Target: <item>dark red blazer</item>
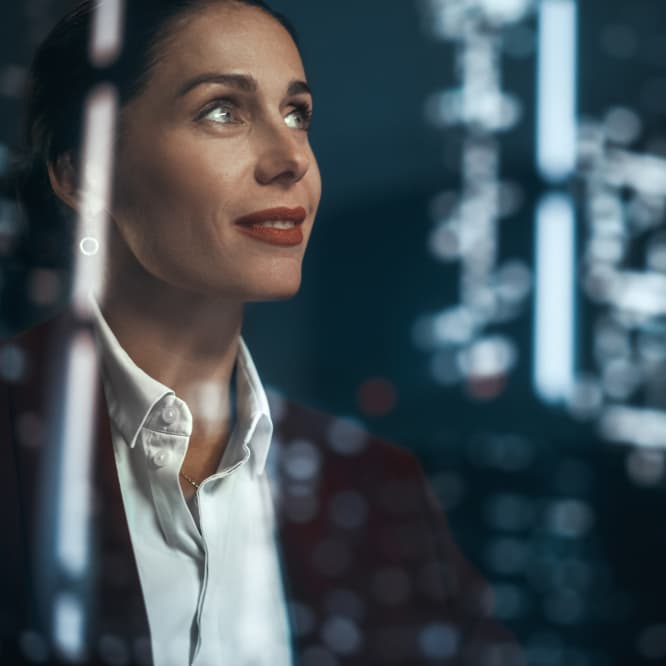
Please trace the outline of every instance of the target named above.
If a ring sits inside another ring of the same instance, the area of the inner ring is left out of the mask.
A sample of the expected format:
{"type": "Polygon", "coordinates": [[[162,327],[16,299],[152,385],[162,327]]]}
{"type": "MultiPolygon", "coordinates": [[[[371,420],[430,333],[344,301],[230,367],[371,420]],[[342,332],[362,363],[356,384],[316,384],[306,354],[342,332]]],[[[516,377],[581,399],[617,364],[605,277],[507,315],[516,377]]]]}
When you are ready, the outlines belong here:
{"type": "MultiPolygon", "coordinates": [[[[275,423],[274,445],[283,449],[291,442],[304,439],[316,446],[321,462],[319,473],[309,483],[294,477],[287,460],[278,465],[277,480],[280,500],[276,503],[279,551],[296,663],[306,654],[308,666],[327,649],[334,660],[321,656],[321,664],[360,665],[481,664],[486,652],[494,651],[497,664],[519,664],[523,662],[507,635],[488,615],[489,597],[487,586],[461,555],[450,536],[445,519],[413,455],[367,434],[363,446],[331,446],[328,433],[333,417],[287,401],[285,414],[275,423]],[[366,509],[363,516],[345,515],[330,500],[346,490],[362,495],[366,509]],[[355,635],[335,644],[335,626],[355,635]]],[[[39,548],[50,525],[43,498],[48,486],[49,448],[63,344],[73,321],[65,314],[0,345],[0,525],[0,664],[30,663],[29,654],[49,649],[42,586],[57,579],[52,562],[45,561],[39,548]]],[[[108,636],[123,644],[133,663],[151,663],[148,625],[113,458],[107,409],[102,399],[98,409],[93,517],[94,557],[88,583],[93,601],[91,608],[88,664],[108,663],[108,636]]],[[[59,663],[54,655],[46,663],[59,663]]]]}

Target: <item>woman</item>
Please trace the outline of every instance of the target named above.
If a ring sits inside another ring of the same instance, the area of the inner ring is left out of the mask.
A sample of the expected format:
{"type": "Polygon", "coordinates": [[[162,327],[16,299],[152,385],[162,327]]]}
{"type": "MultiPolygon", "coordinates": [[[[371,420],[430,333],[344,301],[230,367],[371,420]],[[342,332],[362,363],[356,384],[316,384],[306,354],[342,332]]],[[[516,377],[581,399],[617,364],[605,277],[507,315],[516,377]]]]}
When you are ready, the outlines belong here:
{"type": "Polygon", "coordinates": [[[96,555],[76,583],[42,554],[50,542],[34,532],[49,532],[49,512],[35,499],[39,478],[54,479],[48,444],[21,447],[26,414],[36,414],[52,430],[43,393],[46,342],[56,327],[52,322],[11,343],[12,349],[31,355],[28,376],[2,385],[2,430],[12,441],[17,461],[3,459],[3,507],[25,544],[8,542],[3,599],[25,598],[32,575],[22,570],[22,561],[37,563],[33,600],[4,630],[16,660],[55,653],[60,659],[167,664],[326,664],[439,663],[446,657],[478,663],[484,650],[497,650],[502,638],[485,616],[483,587],[458,555],[412,457],[334,419],[288,403],[272,413],[241,333],[244,303],[290,297],[300,288],[302,260],[320,199],[320,175],[307,137],[313,99],[289,24],[260,2],[242,0],[143,1],[129,4],[122,54],[104,69],[84,66],[93,3],[85,2],[54,29],[35,58],[28,122],[33,162],[23,195],[27,210],[52,211],[51,190],[70,211],[80,210],[87,185],[81,182],[80,110],[93,83],[109,79],[117,88],[120,101],[103,293],[92,309],[103,392],[94,451],[97,472],[96,555]],[[83,616],[67,609],[70,598],[86,599],[85,640],[72,638],[83,616]]]}

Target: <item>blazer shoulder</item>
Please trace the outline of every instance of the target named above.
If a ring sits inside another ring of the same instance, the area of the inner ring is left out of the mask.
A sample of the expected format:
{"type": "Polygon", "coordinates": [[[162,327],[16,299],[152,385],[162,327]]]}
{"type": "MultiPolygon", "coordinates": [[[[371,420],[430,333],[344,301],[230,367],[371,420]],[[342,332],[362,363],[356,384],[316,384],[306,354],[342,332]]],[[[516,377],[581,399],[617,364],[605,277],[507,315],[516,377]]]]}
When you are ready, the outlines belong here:
{"type": "Polygon", "coordinates": [[[72,319],[72,315],[70,309],[65,309],[36,320],[27,327],[11,333],[4,333],[0,334],[0,345],[21,344],[29,344],[47,338],[57,330],[59,329],[63,322],[72,319]]]}
{"type": "Polygon", "coordinates": [[[36,323],[27,329],[13,335],[0,337],[0,387],[5,389],[31,387],[35,387],[45,381],[47,371],[58,352],[57,342],[62,336],[74,323],[74,318],[70,310],[65,310],[50,318],[36,323]]]}
{"type": "Polygon", "coordinates": [[[279,444],[288,446],[296,442],[305,442],[313,445],[328,466],[341,466],[365,470],[367,474],[372,471],[379,476],[409,476],[422,480],[423,473],[416,457],[411,451],[371,432],[356,418],[331,414],[299,402],[290,400],[270,392],[271,411],[279,444]]]}

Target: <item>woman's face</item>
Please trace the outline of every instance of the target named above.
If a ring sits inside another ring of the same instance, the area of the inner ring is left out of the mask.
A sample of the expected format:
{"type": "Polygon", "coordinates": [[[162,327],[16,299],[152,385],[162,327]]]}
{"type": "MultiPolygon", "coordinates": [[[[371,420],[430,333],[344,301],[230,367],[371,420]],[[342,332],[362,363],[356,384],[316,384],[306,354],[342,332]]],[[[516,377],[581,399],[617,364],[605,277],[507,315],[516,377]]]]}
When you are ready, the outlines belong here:
{"type": "Polygon", "coordinates": [[[230,3],[213,4],[181,24],[166,42],[145,90],[123,108],[120,121],[122,132],[116,157],[112,216],[116,235],[130,252],[112,252],[111,262],[125,254],[129,262],[169,285],[191,292],[248,301],[282,298],[293,295],[300,286],[301,264],[321,195],[320,173],[307,136],[311,101],[299,52],[288,32],[272,17],[256,8],[230,3]]]}

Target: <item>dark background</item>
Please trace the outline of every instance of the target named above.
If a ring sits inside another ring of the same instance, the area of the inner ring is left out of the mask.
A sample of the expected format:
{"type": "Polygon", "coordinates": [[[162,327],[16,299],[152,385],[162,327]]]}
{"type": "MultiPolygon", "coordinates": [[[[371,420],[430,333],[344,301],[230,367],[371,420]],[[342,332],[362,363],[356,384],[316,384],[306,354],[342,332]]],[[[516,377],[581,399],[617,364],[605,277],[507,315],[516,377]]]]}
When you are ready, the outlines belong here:
{"type": "MultiPolygon", "coordinates": [[[[419,3],[414,0],[322,2],[283,0],[272,4],[295,24],[316,103],[312,139],[325,184],[322,203],[306,258],[302,291],[291,301],[250,306],[245,336],[264,381],[288,396],[335,414],[361,419],[373,431],[415,452],[421,459],[465,553],[495,585],[498,613],[526,645],[531,663],[576,665],[666,663],[666,614],[663,557],[666,552],[663,478],[645,488],[633,482],[627,471],[633,447],[602,442],[592,424],[575,421],[564,408],[544,405],[535,394],[531,382],[532,315],[530,302],[519,318],[502,328],[518,345],[519,358],[502,391],[492,400],[473,399],[463,386],[442,387],[430,375],[428,356],[413,343],[412,326],[421,314],[441,308],[457,300],[457,266],[440,263],[428,251],[426,239],[432,224],[427,209],[434,194],[458,186],[459,136],[456,129],[441,131],[428,126],[423,107],[430,93],[454,85],[453,47],[427,36],[419,3]]],[[[612,106],[629,107],[639,114],[644,128],[633,149],[666,153],[666,7],[662,0],[584,0],[579,3],[579,115],[599,119],[612,106]]],[[[501,224],[500,254],[533,262],[533,207],[543,189],[534,167],[534,20],[526,22],[503,58],[504,87],[520,97],[525,112],[519,125],[501,138],[502,177],[522,184],[523,208],[501,224]]],[[[63,10],[61,1],[36,0],[17,4],[3,3],[0,13],[0,160],[19,144],[21,86],[33,47],[63,10]]],[[[5,337],[56,310],[67,299],[64,287],[47,305],[38,308],[12,280],[12,242],[19,230],[4,206],[0,222],[2,331],[5,337]]],[[[585,361],[588,312],[581,301],[579,358],[585,361]]]]}

